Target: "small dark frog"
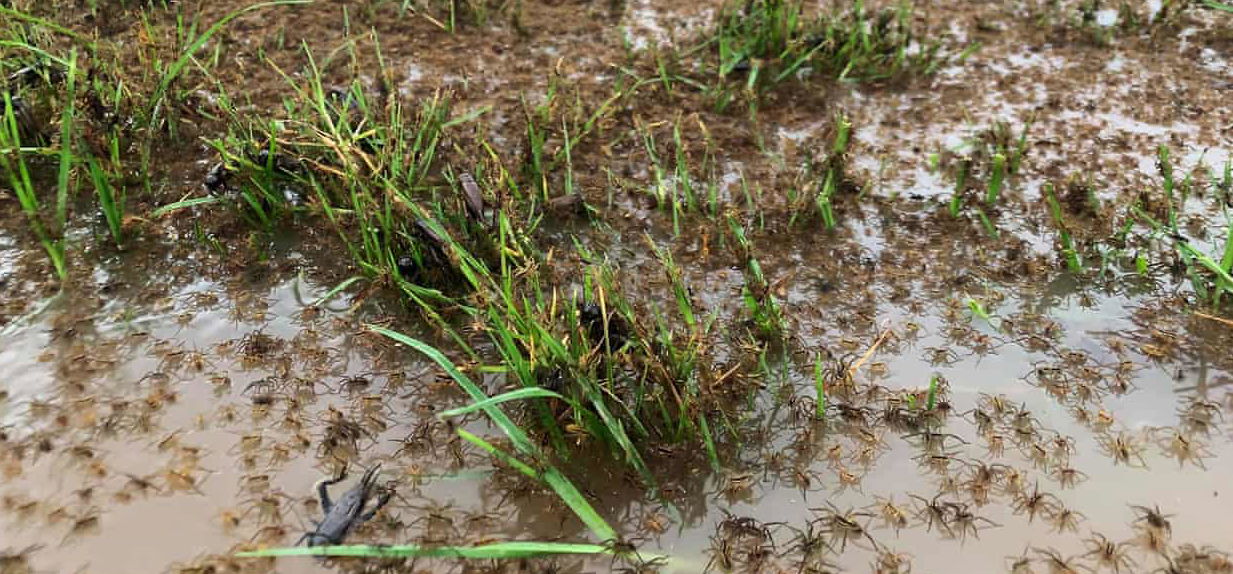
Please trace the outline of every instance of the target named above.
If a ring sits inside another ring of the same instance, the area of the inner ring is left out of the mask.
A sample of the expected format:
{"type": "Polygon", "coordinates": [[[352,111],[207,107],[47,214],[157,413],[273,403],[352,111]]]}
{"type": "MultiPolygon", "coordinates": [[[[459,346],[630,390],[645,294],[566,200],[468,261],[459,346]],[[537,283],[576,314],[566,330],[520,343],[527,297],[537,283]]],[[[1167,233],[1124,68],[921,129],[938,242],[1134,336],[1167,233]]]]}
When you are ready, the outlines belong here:
{"type": "Polygon", "coordinates": [[[305,533],[301,540],[306,541],[308,546],[335,545],[342,544],[352,528],[373,518],[378,511],[388,503],[392,495],[392,490],[384,489],[370,509],[366,508],[378,489],[377,480],[380,470],[379,464],[365,472],[357,485],[343,494],[337,502],[332,501],[327,488],[346,479],[346,469],[337,477],[320,481],[317,485],[317,492],[324,517],[312,532],[305,533]]]}

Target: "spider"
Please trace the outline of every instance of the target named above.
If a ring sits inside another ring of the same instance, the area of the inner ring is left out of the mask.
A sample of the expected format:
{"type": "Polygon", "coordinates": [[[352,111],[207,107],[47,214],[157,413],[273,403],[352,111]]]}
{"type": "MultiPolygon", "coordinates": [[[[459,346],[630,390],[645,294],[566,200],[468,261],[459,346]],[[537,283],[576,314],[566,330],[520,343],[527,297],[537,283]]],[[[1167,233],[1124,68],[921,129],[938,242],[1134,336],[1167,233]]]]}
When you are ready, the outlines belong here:
{"type": "Polygon", "coordinates": [[[1114,543],[1102,534],[1092,533],[1092,537],[1083,540],[1090,550],[1082,556],[1089,558],[1095,558],[1098,566],[1113,570],[1115,574],[1119,574],[1122,568],[1130,569],[1138,564],[1127,553],[1128,542],[1114,543]]]}
{"type": "Polygon", "coordinates": [[[949,523],[950,518],[949,511],[948,502],[938,500],[943,494],[938,494],[932,499],[926,499],[917,495],[909,495],[909,497],[914,499],[921,503],[922,507],[918,512],[918,517],[925,521],[927,531],[931,531],[935,524],[945,531],[948,536],[954,536],[949,523]]]}
{"type": "Polygon", "coordinates": [[[1080,567],[1073,564],[1074,558],[1065,558],[1057,551],[1053,549],[1043,550],[1045,549],[1034,548],[1033,551],[1042,557],[1043,561],[1048,565],[1050,574],[1078,574],[1080,567]]]}
{"type": "Polygon", "coordinates": [[[1061,507],[1060,501],[1054,495],[1040,491],[1039,484],[1035,485],[1031,494],[1026,494],[1020,493],[1014,502],[1013,508],[1016,514],[1028,513],[1029,518],[1029,522],[1032,522],[1037,514],[1053,514],[1055,510],[1061,507]]]}
{"type": "Polygon", "coordinates": [[[911,561],[909,555],[902,553],[895,553],[888,550],[880,550],[872,567],[872,571],[876,574],[910,574],[911,570],[911,561]]]}
{"type": "Polygon", "coordinates": [[[971,512],[968,505],[961,503],[950,502],[945,504],[951,516],[950,520],[952,525],[958,527],[958,537],[961,541],[966,539],[969,532],[974,537],[979,539],[979,530],[978,523],[982,522],[992,527],[998,527],[1000,525],[986,518],[978,516],[971,512]]]}
{"type": "Polygon", "coordinates": [[[1134,522],[1136,524],[1145,524],[1148,530],[1165,534],[1166,536],[1171,534],[1171,524],[1168,519],[1171,515],[1166,515],[1161,512],[1158,506],[1154,506],[1151,508],[1139,505],[1133,505],[1130,507],[1138,513],[1138,516],[1134,522]]]}
{"type": "Polygon", "coordinates": [[[1116,464],[1125,464],[1132,467],[1143,468],[1147,466],[1142,454],[1143,447],[1134,436],[1122,432],[1115,436],[1106,436],[1101,439],[1101,447],[1105,454],[1113,458],[1116,464]]]}
{"type": "Polygon", "coordinates": [[[1169,436],[1162,438],[1160,442],[1162,449],[1170,456],[1177,459],[1179,468],[1190,462],[1202,469],[1206,469],[1204,459],[1210,457],[1211,453],[1202,444],[1185,433],[1174,428],[1169,436]]]}
{"type": "Polygon", "coordinates": [[[878,514],[881,518],[885,527],[892,528],[897,532],[901,529],[908,526],[908,520],[907,515],[903,508],[897,505],[892,498],[883,499],[879,498],[871,508],[875,508],[878,514]]]}
{"type": "Polygon", "coordinates": [[[1081,513],[1074,510],[1065,508],[1059,504],[1052,517],[1052,524],[1055,532],[1062,533],[1068,530],[1077,533],[1077,526],[1079,521],[1086,517],[1081,513]]]}
{"type": "Polygon", "coordinates": [[[867,539],[876,551],[878,544],[868,532],[866,527],[857,520],[861,518],[871,517],[870,513],[849,511],[841,513],[833,504],[828,503],[829,508],[811,509],[815,512],[821,512],[822,516],[814,520],[820,523],[822,532],[832,539],[839,541],[839,552],[843,552],[849,540],[863,538],[867,539]]]}
{"type": "Polygon", "coordinates": [[[1062,488],[1073,488],[1079,482],[1086,480],[1087,475],[1073,468],[1067,467],[1060,467],[1055,469],[1052,474],[1062,488]]]}

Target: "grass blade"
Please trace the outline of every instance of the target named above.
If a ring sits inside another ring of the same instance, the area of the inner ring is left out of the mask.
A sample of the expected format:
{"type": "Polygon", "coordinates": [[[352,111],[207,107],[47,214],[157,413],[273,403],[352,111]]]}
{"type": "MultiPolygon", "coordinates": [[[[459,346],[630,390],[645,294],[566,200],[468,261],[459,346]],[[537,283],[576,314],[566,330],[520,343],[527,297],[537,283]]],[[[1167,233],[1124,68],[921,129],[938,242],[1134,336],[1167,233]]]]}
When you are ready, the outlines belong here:
{"type": "Polygon", "coordinates": [[[566,400],[562,395],[542,388],[522,388],[476,402],[467,406],[446,410],[437,416],[444,418],[459,416],[481,410],[503,403],[518,400],[533,398],[554,398],[566,400]]]}
{"type": "Polygon", "coordinates": [[[157,218],[172,212],[196,206],[217,203],[223,200],[220,196],[206,196],[178,201],[161,207],[150,213],[151,218],[157,218]]]}
{"type": "Polygon", "coordinates": [[[382,546],[359,545],[275,548],[237,553],[241,557],[310,556],[389,557],[428,557],[482,559],[505,559],[567,554],[574,555],[601,554],[613,554],[612,548],[603,545],[548,542],[512,541],[470,547],[462,546],[444,546],[430,547],[415,545],[404,545],[382,546]]]}

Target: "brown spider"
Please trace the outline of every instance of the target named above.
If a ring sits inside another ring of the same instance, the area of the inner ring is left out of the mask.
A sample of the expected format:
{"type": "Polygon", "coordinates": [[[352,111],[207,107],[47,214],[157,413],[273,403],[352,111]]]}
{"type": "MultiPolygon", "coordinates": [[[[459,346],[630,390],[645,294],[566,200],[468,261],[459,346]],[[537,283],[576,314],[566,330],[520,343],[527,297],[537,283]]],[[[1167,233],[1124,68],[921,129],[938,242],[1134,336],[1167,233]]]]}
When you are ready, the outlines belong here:
{"type": "Polygon", "coordinates": [[[1106,435],[1102,437],[1100,445],[1105,454],[1114,459],[1115,464],[1125,464],[1132,467],[1143,468],[1147,466],[1142,455],[1144,448],[1137,438],[1125,432],[1122,432],[1115,436],[1106,435]]]}
{"type": "Polygon", "coordinates": [[[1050,574],[1078,574],[1080,567],[1071,563],[1076,559],[1074,558],[1065,558],[1057,551],[1053,549],[1044,549],[1034,548],[1033,551],[1042,557],[1042,559],[1048,567],[1050,574]]]}
{"type": "Polygon", "coordinates": [[[1230,560],[1228,554],[1207,546],[1198,548],[1191,544],[1184,544],[1179,546],[1174,562],[1183,572],[1194,572],[1227,573],[1233,571],[1233,564],[1230,560]]]}
{"type": "Polygon", "coordinates": [[[910,574],[911,570],[911,559],[907,554],[901,553],[895,553],[888,550],[879,551],[875,561],[872,565],[872,571],[876,574],[910,574]]]}
{"type": "Polygon", "coordinates": [[[907,515],[903,508],[897,505],[892,498],[883,499],[879,497],[875,503],[869,508],[874,508],[882,520],[884,527],[891,528],[898,532],[899,530],[908,526],[908,520],[907,515]]]}
{"type": "Polygon", "coordinates": [[[950,518],[948,502],[938,500],[943,495],[939,494],[932,499],[928,499],[915,495],[908,495],[922,505],[918,512],[918,518],[925,521],[927,531],[931,531],[935,524],[949,536],[953,536],[949,522],[950,518]]]}
{"type": "Polygon", "coordinates": [[[1061,508],[1061,502],[1057,497],[1049,493],[1041,492],[1038,484],[1033,487],[1031,494],[1020,493],[1014,501],[1013,507],[1015,514],[1021,514],[1026,513],[1029,518],[1029,522],[1032,522],[1037,514],[1054,514],[1056,509],[1061,508]]]}
{"type": "Polygon", "coordinates": [[[1190,462],[1199,468],[1206,469],[1204,460],[1212,455],[1203,444],[1181,431],[1172,428],[1170,435],[1160,439],[1161,448],[1170,456],[1177,459],[1180,468],[1184,466],[1186,462],[1190,462]]]}
{"type": "Polygon", "coordinates": [[[990,527],[998,527],[1000,525],[986,518],[978,516],[971,512],[968,505],[961,503],[950,502],[945,503],[950,514],[950,523],[959,530],[957,536],[962,542],[969,533],[974,537],[979,539],[979,523],[983,523],[990,527]]]}
{"type": "Polygon", "coordinates": [[[1090,549],[1083,557],[1095,559],[1099,567],[1111,569],[1115,574],[1119,574],[1122,568],[1130,569],[1137,565],[1127,552],[1128,542],[1114,543],[1103,535],[1094,532],[1091,536],[1083,541],[1090,549]]]}
{"type": "MultiPolygon", "coordinates": [[[[799,556],[798,572],[830,572],[832,566],[825,558],[826,554],[833,552],[825,534],[814,521],[810,521],[806,525],[804,530],[798,530],[789,526],[788,528],[796,532],[791,545],[785,551],[785,555],[790,553],[799,556]]],[[[731,560],[728,560],[727,572],[731,570],[731,560]]],[[[714,553],[722,557],[722,547],[719,552],[714,553]]]]}
{"type": "Polygon", "coordinates": [[[1059,504],[1053,513],[1052,517],[1052,525],[1054,530],[1060,534],[1068,530],[1072,532],[1077,533],[1078,522],[1086,517],[1078,511],[1066,508],[1059,504]]]}
{"type": "Polygon", "coordinates": [[[833,541],[839,541],[839,552],[843,552],[849,540],[863,538],[867,539],[875,550],[879,547],[876,540],[869,534],[865,525],[859,522],[859,518],[868,518],[873,516],[869,513],[852,511],[840,512],[833,504],[829,503],[827,508],[810,509],[823,515],[813,521],[820,525],[820,531],[829,537],[833,541]]]}
{"type": "Polygon", "coordinates": [[[1167,536],[1171,533],[1171,522],[1167,519],[1173,515],[1164,515],[1156,505],[1151,508],[1138,505],[1132,505],[1131,507],[1139,515],[1133,523],[1145,525],[1147,530],[1155,532],[1162,533],[1167,536]]]}
{"type": "Polygon", "coordinates": [[[724,518],[717,526],[717,531],[721,536],[730,540],[751,539],[760,542],[768,542],[773,548],[774,542],[770,527],[781,523],[763,523],[751,517],[738,517],[723,510],[724,518]]]}
{"type": "Polygon", "coordinates": [[[1073,488],[1079,482],[1086,480],[1087,475],[1073,468],[1067,467],[1054,468],[1053,476],[1062,488],[1073,488]]]}

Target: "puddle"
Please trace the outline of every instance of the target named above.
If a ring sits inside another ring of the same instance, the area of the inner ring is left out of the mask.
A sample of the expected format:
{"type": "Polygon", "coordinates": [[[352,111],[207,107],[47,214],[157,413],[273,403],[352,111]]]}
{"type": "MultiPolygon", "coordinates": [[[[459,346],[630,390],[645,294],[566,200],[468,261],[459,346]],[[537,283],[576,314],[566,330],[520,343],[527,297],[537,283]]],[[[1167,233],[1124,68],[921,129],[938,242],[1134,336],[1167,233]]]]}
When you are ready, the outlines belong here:
{"type": "MultiPolygon", "coordinates": [[[[1176,217],[1187,245],[1221,260],[1230,194],[1219,183],[1233,147],[1225,19],[1193,6],[1172,22],[1127,31],[1117,9],[1099,10],[1088,27],[1075,9],[990,4],[922,9],[909,18],[952,55],[980,42],[967,60],[862,83],[790,75],[762,93],[713,83],[714,45],[700,45],[719,5],[637,0],[611,3],[379,3],[361,8],[314,4],[242,16],[171,85],[208,96],[167,107],[168,120],[188,131],[176,144],[154,138],[163,171],[149,191],[115,173],[129,191],[128,245],[118,250],[84,180],[66,219],[69,271],[59,281],[19,205],[0,194],[0,486],[0,572],[619,572],[638,560],[570,557],[493,560],[342,560],[238,558],[237,551],[295,545],[322,515],[315,485],[349,468],[334,497],[378,463],[391,502],[346,537],[348,543],[472,546],[510,540],[633,545],[665,572],[924,572],[1232,572],[1233,354],[1228,302],[1198,291],[1213,275],[1181,260],[1179,240],[1138,216],[1176,217]],[[622,540],[602,541],[550,490],[468,440],[461,430],[513,449],[481,414],[441,415],[472,402],[434,362],[373,332],[377,324],[438,347],[489,396],[519,388],[519,356],[538,387],[591,402],[572,405],[551,394],[501,404],[547,454],[528,468],[555,463],[622,540]],[[356,110],[307,109],[296,91],[320,79],[322,90],[356,81],[404,132],[364,119],[344,133],[356,110]],[[303,210],[280,213],[269,199],[239,193],[284,176],[307,189],[303,210]],[[655,484],[586,425],[620,420],[655,484]],[[208,196],[201,180],[219,160],[218,147],[229,151],[235,180],[208,196]],[[1022,161],[993,187],[994,156],[1008,156],[1027,124],[1022,161]],[[543,320],[543,337],[502,346],[493,333],[543,320]],[[1158,149],[1168,147],[1182,198],[1167,203],[1158,149]],[[280,155],[260,172],[242,172],[266,141],[268,128],[280,155]],[[434,280],[462,269],[493,281],[476,288],[434,280]],[[630,310],[598,323],[583,318],[598,301],[630,310]],[[479,207],[457,191],[465,172],[481,187],[479,207]],[[850,142],[835,153],[835,117],[851,120],[850,142]],[[164,217],[155,210],[188,197],[206,202],[164,217]],[[354,209],[372,182],[382,209],[354,209]],[[341,188],[357,203],[326,206],[341,188]],[[543,420],[559,422],[560,437],[537,430],[543,420]]],[[[28,9],[108,45],[154,50],[117,59],[117,74],[175,60],[177,9],[216,22],[239,3],[204,6],[28,9]]],[[[38,157],[33,171],[53,191],[56,166],[38,157]]],[[[1167,15],[1165,4],[1148,1],[1145,16],[1167,15]]],[[[106,132],[92,122],[81,142],[106,132]]]]}

